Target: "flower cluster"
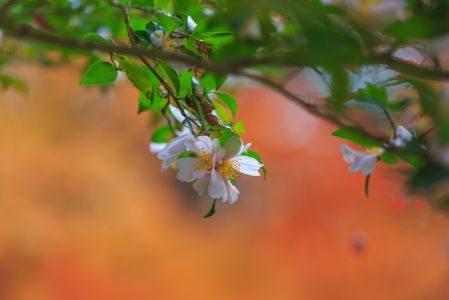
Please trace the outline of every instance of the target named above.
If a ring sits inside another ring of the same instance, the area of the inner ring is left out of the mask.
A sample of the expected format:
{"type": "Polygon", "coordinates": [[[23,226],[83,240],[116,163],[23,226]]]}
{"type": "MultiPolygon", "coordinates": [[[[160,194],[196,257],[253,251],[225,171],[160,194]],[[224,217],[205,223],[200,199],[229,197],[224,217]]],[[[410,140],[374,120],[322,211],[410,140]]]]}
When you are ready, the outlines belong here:
{"type": "Polygon", "coordinates": [[[366,176],[370,175],[373,171],[377,162],[382,154],[385,152],[386,148],[392,147],[399,148],[404,148],[407,144],[413,140],[413,135],[403,126],[399,125],[396,129],[396,131],[384,146],[386,147],[372,147],[368,148],[364,151],[355,150],[343,143],[340,148],[341,152],[342,152],[344,161],[351,164],[349,168],[349,172],[361,172],[366,176]]]}
{"type": "Polygon", "coordinates": [[[213,199],[222,199],[222,201],[232,203],[237,200],[239,193],[238,189],[232,184],[240,173],[252,176],[260,176],[259,169],[263,166],[256,159],[243,155],[248,149],[250,144],[243,146],[239,137],[233,137],[228,140],[222,148],[218,139],[212,139],[208,136],[194,136],[190,133],[186,133],[178,136],[165,145],[165,146],[158,154],[158,158],[163,161],[163,168],[166,169],[171,166],[178,169],[177,179],[184,182],[193,182],[193,188],[201,196],[207,193],[213,199]],[[179,157],[186,150],[189,157],[179,157]]]}
{"type": "MultiPolygon", "coordinates": [[[[234,203],[238,199],[239,192],[233,183],[240,173],[252,176],[260,176],[259,169],[264,166],[259,161],[252,157],[245,155],[251,144],[244,145],[238,136],[231,136],[222,146],[217,138],[212,139],[205,135],[195,136],[190,129],[183,127],[183,130],[174,132],[177,136],[167,143],[150,143],[150,151],[157,154],[158,158],[162,161],[162,168],[166,170],[171,167],[178,170],[177,179],[184,182],[193,182],[193,188],[201,197],[207,193],[211,199],[220,199],[224,202],[234,203]]],[[[170,104],[169,108],[175,120],[180,124],[184,124],[185,118],[177,108],[170,104]]]]}

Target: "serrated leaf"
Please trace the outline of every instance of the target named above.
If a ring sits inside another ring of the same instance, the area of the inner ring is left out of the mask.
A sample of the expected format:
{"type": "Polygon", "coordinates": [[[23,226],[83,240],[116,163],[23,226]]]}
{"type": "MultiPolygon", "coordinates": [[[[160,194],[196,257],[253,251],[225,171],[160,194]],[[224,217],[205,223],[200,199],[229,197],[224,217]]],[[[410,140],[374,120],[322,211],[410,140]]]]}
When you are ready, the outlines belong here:
{"type": "Polygon", "coordinates": [[[81,78],[80,84],[85,85],[105,85],[114,82],[117,77],[117,71],[114,65],[110,63],[102,61],[98,61],[93,63],[89,66],[84,74],[82,80],[81,78]]]}
{"type": "Polygon", "coordinates": [[[237,101],[235,99],[232,95],[226,93],[220,92],[214,92],[215,96],[216,94],[218,98],[224,102],[231,111],[233,116],[235,117],[237,111],[238,105],[237,101]]]}

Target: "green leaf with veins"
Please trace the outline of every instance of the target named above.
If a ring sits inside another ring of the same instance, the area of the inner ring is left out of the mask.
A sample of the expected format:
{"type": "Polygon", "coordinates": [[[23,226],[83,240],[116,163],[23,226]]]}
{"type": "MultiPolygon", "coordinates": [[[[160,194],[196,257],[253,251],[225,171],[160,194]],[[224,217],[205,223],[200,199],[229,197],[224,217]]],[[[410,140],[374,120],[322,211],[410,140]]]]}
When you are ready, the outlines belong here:
{"type": "Polygon", "coordinates": [[[96,61],[89,66],[84,74],[82,80],[81,78],[80,84],[85,85],[105,85],[114,82],[117,77],[117,71],[114,65],[108,62],[100,61],[96,61]]]}

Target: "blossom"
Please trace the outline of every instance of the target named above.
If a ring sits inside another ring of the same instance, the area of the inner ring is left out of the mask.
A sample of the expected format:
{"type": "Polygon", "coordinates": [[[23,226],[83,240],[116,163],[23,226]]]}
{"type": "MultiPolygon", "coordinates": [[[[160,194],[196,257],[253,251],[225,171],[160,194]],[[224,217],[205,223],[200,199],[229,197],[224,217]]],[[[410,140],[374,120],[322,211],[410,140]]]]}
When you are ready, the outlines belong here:
{"type": "Polygon", "coordinates": [[[341,152],[343,153],[343,157],[344,161],[351,164],[349,168],[349,172],[361,172],[365,175],[368,175],[372,173],[379,156],[384,152],[384,148],[378,147],[370,148],[365,151],[358,151],[351,148],[345,144],[342,144],[340,148],[341,152]]]}
{"type": "MultiPolygon", "coordinates": [[[[163,169],[169,169],[176,160],[186,149],[186,143],[194,138],[193,134],[191,132],[186,126],[180,131],[175,132],[177,136],[168,143],[163,143],[151,142],[149,147],[150,153],[157,153],[158,158],[163,161],[162,166],[163,169]]],[[[182,124],[185,119],[181,113],[179,109],[169,104],[169,109],[174,117],[178,122],[182,124]]]]}
{"type": "Polygon", "coordinates": [[[405,147],[405,145],[413,139],[413,135],[404,127],[400,125],[398,127],[397,125],[396,131],[393,138],[391,140],[390,138],[390,143],[396,147],[401,148],[405,147]]]}
{"type": "Polygon", "coordinates": [[[187,142],[186,146],[190,152],[194,153],[196,157],[179,158],[176,163],[179,170],[177,177],[180,181],[187,182],[195,181],[193,185],[194,190],[201,196],[207,192],[210,197],[214,199],[222,199],[223,202],[228,202],[232,203],[237,200],[239,191],[231,182],[241,173],[252,176],[260,176],[259,169],[263,166],[255,159],[251,157],[240,155],[249,148],[250,144],[243,146],[241,140],[235,137],[230,139],[222,148],[216,138],[212,140],[207,136],[200,136],[187,142]]]}

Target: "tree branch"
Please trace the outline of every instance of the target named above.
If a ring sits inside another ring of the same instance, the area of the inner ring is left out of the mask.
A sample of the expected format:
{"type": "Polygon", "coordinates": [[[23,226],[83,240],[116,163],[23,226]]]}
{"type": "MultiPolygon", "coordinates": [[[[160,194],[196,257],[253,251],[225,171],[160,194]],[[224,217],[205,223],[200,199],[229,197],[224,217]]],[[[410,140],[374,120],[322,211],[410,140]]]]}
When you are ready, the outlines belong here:
{"type": "Polygon", "coordinates": [[[6,1],[0,8],[0,19],[2,19],[9,9],[11,7],[15,4],[21,0],[6,0],[6,1]]]}

